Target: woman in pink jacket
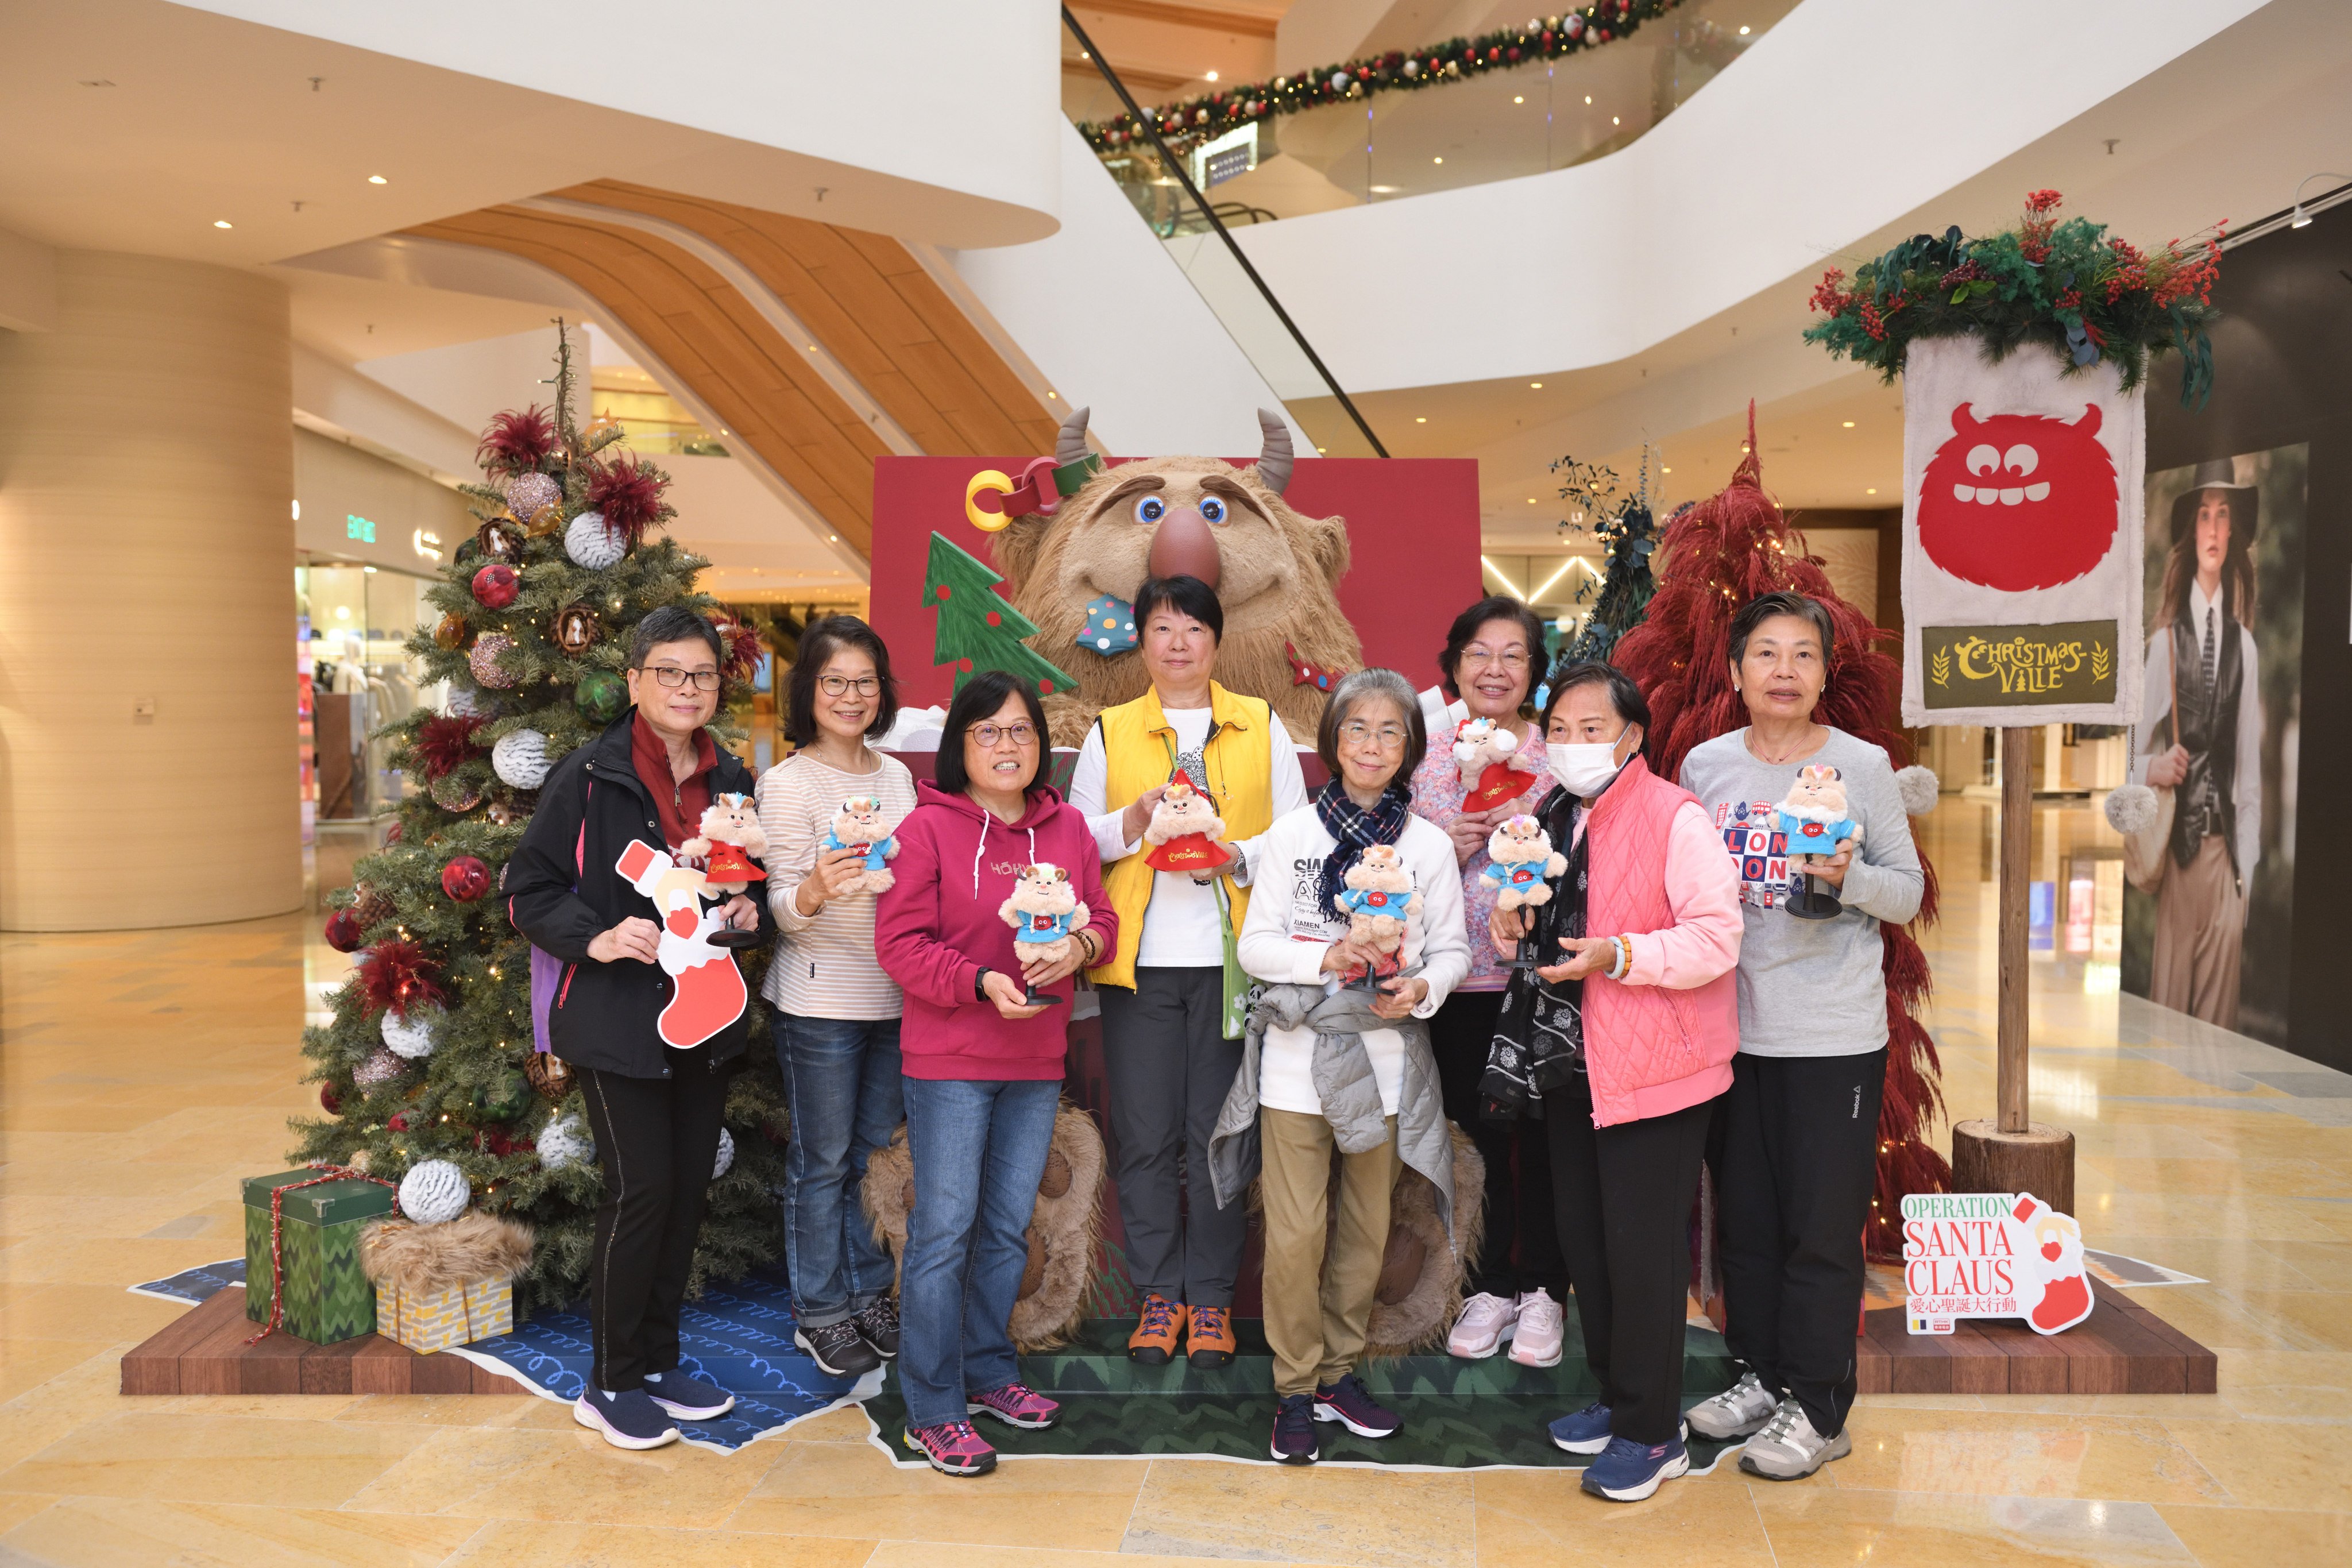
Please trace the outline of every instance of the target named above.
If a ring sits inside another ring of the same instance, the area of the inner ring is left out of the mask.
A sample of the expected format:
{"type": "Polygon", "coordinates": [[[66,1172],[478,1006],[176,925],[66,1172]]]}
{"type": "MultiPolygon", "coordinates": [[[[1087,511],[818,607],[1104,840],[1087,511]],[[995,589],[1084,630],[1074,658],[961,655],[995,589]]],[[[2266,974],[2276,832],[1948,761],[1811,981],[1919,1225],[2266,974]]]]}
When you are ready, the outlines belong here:
{"type": "Polygon", "coordinates": [[[1506,1106],[1540,1097],[1549,1138],[1557,1222],[1600,1399],[1549,1426],[1557,1447],[1592,1457],[1582,1489],[1610,1500],[1639,1500],[1688,1469],[1680,1415],[1688,1223],[1714,1100],[1729,1088],[1739,1037],[1734,978],[1742,931],[1738,881],[1703,809],[1689,793],[1651,773],[1642,752],[1651,714],[1638,686],[1612,666],[1580,662],[1556,676],[1545,720],[1549,766],[1558,785],[1537,812],[1568,866],[1533,917],[1497,911],[1489,929],[1506,952],[1524,938],[1540,968],[1517,973],[1505,996],[1483,1094],[1506,1106]]]}
{"type": "Polygon", "coordinates": [[[1117,921],[1102,891],[1097,849],[1084,816],[1037,779],[1045,743],[1045,722],[1036,694],[1003,673],[981,672],[958,691],[945,717],[933,782],[919,784],[917,807],[898,826],[894,885],[879,896],[875,935],[880,965],[905,992],[900,1048],[915,1196],[900,1271],[900,1383],[908,1417],[904,1442],[943,1473],[971,1477],[994,1468],[995,1453],[969,1420],[982,1412],[1016,1429],[1051,1426],[1059,1406],[1021,1384],[1008,1324],[1028,1254],[1024,1238],[1047,1158],[1064,1073],[1071,975],[1115,947],[1117,921]],[[1068,941],[1022,947],[1056,956],[1024,956],[1000,911],[1031,866],[1064,874],[1091,919],[1066,919],[1068,941]]]}

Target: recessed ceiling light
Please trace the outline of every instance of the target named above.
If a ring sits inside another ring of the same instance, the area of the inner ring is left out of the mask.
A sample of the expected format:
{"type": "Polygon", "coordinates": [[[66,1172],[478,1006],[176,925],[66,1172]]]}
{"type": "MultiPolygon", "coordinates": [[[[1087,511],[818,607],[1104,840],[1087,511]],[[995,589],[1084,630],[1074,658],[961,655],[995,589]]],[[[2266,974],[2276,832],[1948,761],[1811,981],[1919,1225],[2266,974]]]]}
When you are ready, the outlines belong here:
{"type": "Polygon", "coordinates": [[[1661,470],[1662,474],[1671,474],[1671,468],[1662,466],[1661,470]]]}
{"type": "Polygon", "coordinates": [[[828,542],[837,542],[837,535],[832,534],[828,534],[828,542]]]}
{"type": "Polygon", "coordinates": [[[1855,421],[1850,420],[1843,421],[1843,427],[1851,429],[1855,427],[1855,421]]]}
{"type": "Polygon", "coordinates": [[[371,174],[368,178],[368,184],[378,185],[383,185],[388,184],[387,178],[380,174],[371,174]]]}
{"type": "Polygon", "coordinates": [[[1524,104],[1525,100],[1524,96],[1515,96],[1513,100],[1515,104],[1524,104]]]}
{"type": "Polygon", "coordinates": [[[1539,381],[1536,381],[1529,384],[1530,389],[1538,390],[1542,389],[1544,384],[1539,381]]]}
{"type": "Polygon", "coordinates": [[[1739,36],[1745,37],[1749,35],[1751,28],[1748,26],[1743,26],[1738,28],[1739,36]]]}
{"type": "Polygon", "coordinates": [[[1317,448],[1318,455],[1325,454],[1327,450],[1324,447],[1318,446],[1317,448]]]}
{"type": "Polygon", "coordinates": [[[213,226],[216,228],[225,230],[232,228],[233,225],[228,220],[215,220],[213,226]]]}
{"type": "Polygon", "coordinates": [[[1584,96],[1584,103],[1589,106],[1593,102],[1592,96],[1589,94],[1584,96]]]}
{"type": "Polygon", "coordinates": [[[1874,495],[1878,492],[1875,487],[1866,488],[1865,493],[1869,495],[1874,495]]]}
{"type": "Polygon", "coordinates": [[[1537,498],[1528,498],[1528,504],[1538,504],[1537,498]]]}
{"type": "Polygon", "coordinates": [[[1433,160],[1433,163],[1442,165],[1444,162],[1443,156],[1435,156],[1433,160]]]}
{"type": "Polygon", "coordinates": [[[1427,421],[1425,416],[1416,416],[1416,424],[1425,424],[1427,421]]]}
{"type": "Polygon", "coordinates": [[[1617,116],[1612,116],[1612,122],[1613,126],[1617,126],[1622,125],[1622,118],[1617,116]]]}

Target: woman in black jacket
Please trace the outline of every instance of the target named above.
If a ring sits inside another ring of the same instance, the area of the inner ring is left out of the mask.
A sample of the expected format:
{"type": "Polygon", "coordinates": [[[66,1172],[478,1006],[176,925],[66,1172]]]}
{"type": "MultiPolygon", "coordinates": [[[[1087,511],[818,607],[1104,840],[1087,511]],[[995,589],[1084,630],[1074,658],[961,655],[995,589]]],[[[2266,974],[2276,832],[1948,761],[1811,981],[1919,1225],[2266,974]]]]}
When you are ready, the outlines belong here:
{"type": "Polygon", "coordinates": [[[740,894],[706,911],[698,874],[677,869],[675,857],[715,795],[752,793],[752,773],[707,733],[720,688],[720,640],[708,620],[674,605],[647,614],[635,634],[626,681],[635,710],[556,764],[506,877],[509,917],[518,931],[564,964],[549,1017],[550,1046],[578,1074],[604,1178],[590,1269],[593,1369],[574,1416],[622,1448],[651,1448],[677,1439],[674,1420],[713,1419],[732,1407],[732,1394],[679,1371],[678,1319],[717,1152],[730,1065],[745,1051],[747,989],[731,953],[708,941],[716,929],[761,930],[769,918],[762,903],[740,894]]]}

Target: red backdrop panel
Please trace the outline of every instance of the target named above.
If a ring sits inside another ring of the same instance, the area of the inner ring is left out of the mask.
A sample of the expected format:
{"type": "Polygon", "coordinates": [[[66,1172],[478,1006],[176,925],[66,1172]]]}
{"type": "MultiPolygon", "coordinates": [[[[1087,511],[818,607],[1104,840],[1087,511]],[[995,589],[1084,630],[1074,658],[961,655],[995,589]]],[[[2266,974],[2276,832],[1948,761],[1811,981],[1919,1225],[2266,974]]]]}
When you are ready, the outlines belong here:
{"type": "MultiPolygon", "coordinates": [[[[1482,595],[1476,462],[1466,458],[1316,458],[1300,459],[1285,499],[1307,516],[1346,518],[1354,563],[1339,586],[1339,609],[1356,627],[1368,664],[1398,668],[1420,689],[1436,680],[1435,659],[1453,616],[1482,595]]],[[[935,617],[920,602],[930,535],[937,531],[981,559],[992,561],[990,536],[971,527],[964,511],[964,488],[972,474],[990,468],[1018,474],[1029,457],[886,457],[876,459],[871,624],[892,650],[894,669],[908,706],[945,705],[952,689],[950,671],[931,665],[935,617]]]]}

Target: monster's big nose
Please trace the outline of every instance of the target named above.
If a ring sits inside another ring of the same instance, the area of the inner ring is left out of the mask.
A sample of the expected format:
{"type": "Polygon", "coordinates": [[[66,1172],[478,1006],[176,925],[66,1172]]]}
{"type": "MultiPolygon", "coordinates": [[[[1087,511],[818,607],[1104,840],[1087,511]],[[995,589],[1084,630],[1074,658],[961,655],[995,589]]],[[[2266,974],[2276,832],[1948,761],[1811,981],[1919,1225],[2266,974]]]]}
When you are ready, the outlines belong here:
{"type": "Polygon", "coordinates": [[[1157,527],[1148,557],[1148,566],[1153,577],[1194,576],[1213,589],[1218,586],[1221,566],[1219,550],[1210,527],[1195,507],[1186,506],[1171,510],[1157,527]]]}

